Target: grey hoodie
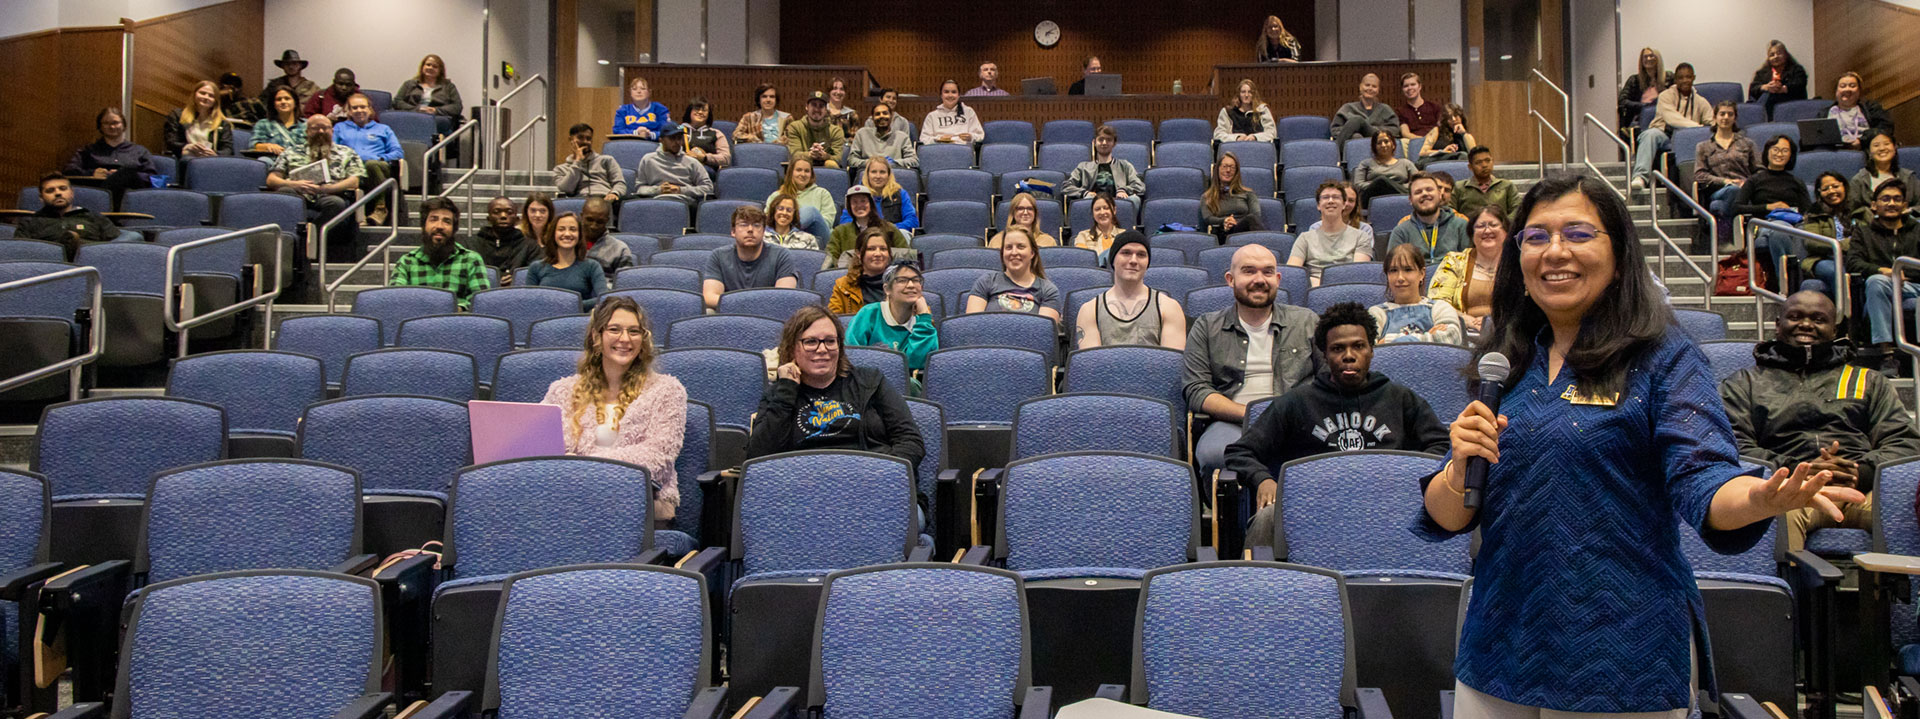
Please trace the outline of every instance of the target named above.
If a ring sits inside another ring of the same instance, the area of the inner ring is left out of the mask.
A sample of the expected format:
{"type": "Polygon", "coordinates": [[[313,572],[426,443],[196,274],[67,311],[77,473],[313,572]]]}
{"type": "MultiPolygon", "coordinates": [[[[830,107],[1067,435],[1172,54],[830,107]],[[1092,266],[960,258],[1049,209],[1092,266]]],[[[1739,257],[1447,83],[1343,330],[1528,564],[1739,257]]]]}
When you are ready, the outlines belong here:
{"type": "Polygon", "coordinates": [[[556,189],[561,196],[603,196],[609,193],[620,195],[625,195],[625,183],[621,168],[612,156],[597,153],[581,161],[564,161],[554,167],[556,189]]]}
{"type": "Polygon", "coordinates": [[[660,185],[670,182],[681,186],[680,195],[700,199],[710,196],[714,190],[712,181],[703,163],[684,153],[669,155],[661,149],[644,156],[639,163],[636,174],[634,195],[642,197],[654,197],[660,195],[660,185]]]}

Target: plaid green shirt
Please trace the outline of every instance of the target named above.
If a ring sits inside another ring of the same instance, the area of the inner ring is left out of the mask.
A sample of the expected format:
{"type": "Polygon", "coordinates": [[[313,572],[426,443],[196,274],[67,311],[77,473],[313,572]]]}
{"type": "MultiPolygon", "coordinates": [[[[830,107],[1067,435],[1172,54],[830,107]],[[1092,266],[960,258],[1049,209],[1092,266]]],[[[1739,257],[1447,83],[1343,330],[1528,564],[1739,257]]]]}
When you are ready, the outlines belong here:
{"type": "Polygon", "coordinates": [[[391,278],[391,286],[418,286],[445,289],[455,293],[460,308],[468,309],[473,294],[489,288],[484,259],[476,252],[456,244],[453,252],[446,261],[438,265],[431,264],[423,246],[405,254],[395,263],[391,278]]]}

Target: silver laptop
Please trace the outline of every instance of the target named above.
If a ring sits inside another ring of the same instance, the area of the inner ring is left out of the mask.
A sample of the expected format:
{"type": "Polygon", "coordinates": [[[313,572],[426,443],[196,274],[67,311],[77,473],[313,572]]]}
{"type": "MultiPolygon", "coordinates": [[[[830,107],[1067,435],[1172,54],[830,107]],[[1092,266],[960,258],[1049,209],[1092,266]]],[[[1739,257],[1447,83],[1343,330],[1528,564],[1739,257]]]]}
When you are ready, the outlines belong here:
{"type": "Polygon", "coordinates": [[[1086,96],[1116,96],[1121,94],[1122,76],[1118,74],[1104,73],[1095,73],[1084,77],[1084,88],[1086,96]]]}
{"type": "Polygon", "coordinates": [[[1021,95],[1057,95],[1055,80],[1051,77],[1040,77],[1038,78],[1026,78],[1021,81],[1021,95]]]}

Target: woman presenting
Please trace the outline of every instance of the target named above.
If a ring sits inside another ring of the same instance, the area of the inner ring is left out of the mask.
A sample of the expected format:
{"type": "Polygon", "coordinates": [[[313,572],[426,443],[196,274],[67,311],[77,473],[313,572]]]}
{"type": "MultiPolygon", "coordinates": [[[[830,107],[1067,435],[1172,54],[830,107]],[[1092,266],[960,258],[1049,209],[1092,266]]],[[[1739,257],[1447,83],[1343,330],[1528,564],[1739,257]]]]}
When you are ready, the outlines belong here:
{"type": "Polygon", "coordinates": [[[1864,501],[1856,490],[1825,486],[1830,473],[1783,467],[1767,479],[1743,475],[1730,427],[1703,355],[1678,328],[1652,281],[1626,209],[1604,185],[1574,175],[1549,178],[1530,190],[1516,212],[1516,227],[1497,269],[1490,327],[1478,350],[1503,353],[1512,363],[1499,417],[1480,401],[1470,404],[1452,425],[1450,460],[1437,475],[1423,480],[1424,508],[1417,531],[1434,540],[1481,528],[1474,589],[1457,651],[1455,716],[1464,719],[1578,714],[1685,717],[1698,681],[1714,692],[1700,593],[1679,544],[1677,516],[1718,552],[1739,553],[1758,542],[1772,516],[1812,506],[1839,517],[1834,501],[1864,501]],[[1466,464],[1471,457],[1491,462],[1481,509],[1464,507],[1466,464]]]}

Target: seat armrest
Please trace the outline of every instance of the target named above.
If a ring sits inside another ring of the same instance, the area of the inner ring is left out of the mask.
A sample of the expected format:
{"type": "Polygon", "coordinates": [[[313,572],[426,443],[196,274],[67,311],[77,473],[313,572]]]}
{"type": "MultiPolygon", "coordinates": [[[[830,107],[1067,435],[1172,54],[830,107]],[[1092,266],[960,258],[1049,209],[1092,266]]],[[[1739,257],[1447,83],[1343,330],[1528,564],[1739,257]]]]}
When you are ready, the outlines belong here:
{"type": "Polygon", "coordinates": [[[1880,553],[1861,553],[1854,556],[1854,562],[1864,570],[1882,574],[1914,575],[1920,573],[1920,557],[1880,553]]]}
{"type": "Polygon", "coordinates": [[[1720,699],[1721,716],[1727,719],[1773,719],[1772,715],[1757,701],[1751,695],[1736,693],[1722,693],[1720,699]]]}
{"type": "Polygon", "coordinates": [[[1217,551],[1228,556],[1238,555],[1245,544],[1245,526],[1251,515],[1248,500],[1249,494],[1241,484],[1237,474],[1231,470],[1217,470],[1213,478],[1213,544],[1217,551]]]}
{"type": "Polygon", "coordinates": [[[394,695],[388,691],[360,696],[335,715],[335,719],[377,719],[384,716],[386,708],[394,704],[396,700],[394,695]]]}
{"type": "Polygon", "coordinates": [[[710,575],[720,567],[724,565],[727,559],[728,550],[721,547],[709,547],[689,553],[673,566],[704,575],[710,575]]]}
{"type": "Polygon", "coordinates": [[[1096,691],[1095,698],[1105,699],[1118,702],[1127,703],[1126,694],[1127,685],[1119,684],[1101,684],[1096,691]]]}
{"type": "Polygon", "coordinates": [[[726,687],[711,687],[697,693],[684,715],[684,719],[721,719],[725,706],[726,687]]]}
{"type": "Polygon", "coordinates": [[[394,719],[461,719],[474,713],[473,700],[473,693],[469,691],[448,691],[431,702],[423,701],[416,701],[398,714],[394,719]]]}
{"type": "Polygon", "coordinates": [[[129,590],[132,566],[127,560],[111,560],[100,564],[83,567],[49,580],[41,591],[43,609],[69,611],[82,607],[118,607],[129,590]]]}
{"type": "Polygon", "coordinates": [[[1788,552],[1790,572],[1807,583],[1808,586],[1835,585],[1842,580],[1843,574],[1829,562],[1810,551],[1804,549],[1788,552]]]}
{"type": "Polygon", "coordinates": [[[991,559],[991,547],[977,545],[961,551],[954,563],[981,566],[987,566],[991,559]]]}
{"type": "Polygon", "coordinates": [[[361,554],[350,557],[334,567],[332,571],[338,573],[359,576],[364,574],[378,566],[380,559],[376,554],[361,554]]]}
{"type": "Polygon", "coordinates": [[[636,564],[659,565],[668,565],[668,560],[667,553],[663,548],[657,547],[653,547],[635,556],[631,561],[636,564]]]}
{"type": "Polygon", "coordinates": [[[403,602],[429,596],[434,584],[435,573],[434,564],[440,559],[434,555],[421,554],[406,559],[382,569],[371,577],[382,587],[383,593],[403,602]]]}
{"type": "Polygon", "coordinates": [[[911,562],[927,562],[932,561],[932,557],[933,547],[929,546],[916,544],[907,554],[906,561],[911,562]]]}
{"type": "Polygon", "coordinates": [[[701,522],[702,536],[694,538],[704,546],[727,546],[731,540],[732,527],[733,495],[738,474],[727,470],[716,470],[699,474],[696,481],[703,499],[701,522]]]}
{"type": "Polygon", "coordinates": [[[1454,715],[1454,705],[1455,691],[1451,690],[1442,690],[1440,694],[1441,719],[1453,719],[1454,715]]]}
{"type": "Polygon", "coordinates": [[[45,563],[28,567],[9,574],[0,575],[0,601],[19,601],[29,586],[63,572],[65,565],[61,563],[45,563]]]}
{"type": "Polygon", "coordinates": [[[969,535],[972,524],[972,503],[966,488],[966,479],[961,476],[959,470],[947,469],[938,472],[932,500],[937,516],[934,520],[936,547],[944,551],[958,551],[974,544],[969,535]]]}
{"type": "Polygon", "coordinates": [[[1381,689],[1374,688],[1357,688],[1356,693],[1358,719],[1391,719],[1391,712],[1381,689]]]}
{"type": "Polygon", "coordinates": [[[1249,558],[1255,561],[1276,561],[1272,546],[1258,546],[1249,549],[1249,558]]]}
{"type": "Polygon", "coordinates": [[[1052,688],[1048,686],[1035,686],[1029,688],[1025,695],[1021,700],[1017,719],[1046,719],[1052,714],[1052,688]]]}
{"type": "Polygon", "coordinates": [[[1219,560],[1217,549],[1209,546],[1201,546],[1196,548],[1194,555],[1194,561],[1199,562],[1213,562],[1219,560]]]}
{"type": "Polygon", "coordinates": [[[750,699],[735,715],[735,719],[794,719],[800,715],[804,707],[800,706],[801,701],[798,696],[800,690],[795,687],[776,687],[763,696],[750,699]]]}
{"type": "Polygon", "coordinates": [[[105,719],[108,714],[108,705],[100,702],[75,704],[47,717],[47,719],[105,719]]]}

